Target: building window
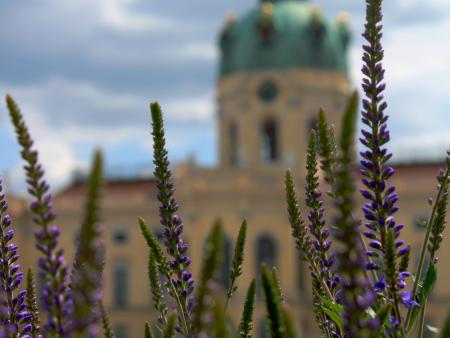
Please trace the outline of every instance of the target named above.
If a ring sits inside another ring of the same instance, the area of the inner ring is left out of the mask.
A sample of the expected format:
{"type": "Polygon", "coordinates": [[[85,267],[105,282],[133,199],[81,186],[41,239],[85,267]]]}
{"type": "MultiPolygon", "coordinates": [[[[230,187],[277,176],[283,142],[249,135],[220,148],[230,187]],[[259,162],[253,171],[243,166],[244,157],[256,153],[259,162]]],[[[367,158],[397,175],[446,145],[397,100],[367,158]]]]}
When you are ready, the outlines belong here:
{"type": "Polygon", "coordinates": [[[229,127],[229,133],[228,137],[229,141],[229,158],[230,166],[235,167],[239,165],[238,134],[238,129],[237,124],[233,122],[229,127]]]}
{"type": "Polygon", "coordinates": [[[128,329],[126,325],[124,324],[117,324],[114,329],[114,333],[116,338],[127,338],[128,336],[128,329]]]}
{"type": "Polygon", "coordinates": [[[257,272],[259,275],[259,269],[263,263],[267,265],[269,269],[277,265],[277,250],[275,241],[270,234],[262,234],[257,241],[256,249],[257,265],[257,272]]]}
{"type": "Polygon", "coordinates": [[[113,242],[116,244],[123,244],[127,243],[128,239],[128,235],[126,231],[122,230],[118,230],[113,233],[113,242]]]}
{"type": "Polygon", "coordinates": [[[228,289],[229,279],[229,274],[231,266],[231,241],[225,234],[223,237],[222,256],[222,258],[221,265],[219,269],[217,279],[220,284],[224,289],[228,289]]]}
{"type": "Polygon", "coordinates": [[[278,130],[276,122],[271,119],[266,121],[265,121],[262,127],[261,150],[261,160],[263,164],[267,164],[275,161],[279,159],[278,140],[278,130]]]}
{"type": "Polygon", "coordinates": [[[113,294],[114,306],[118,308],[125,308],[128,304],[128,284],[129,280],[128,271],[127,265],[121,263],[114,268],[113,273],[113,294]]]}

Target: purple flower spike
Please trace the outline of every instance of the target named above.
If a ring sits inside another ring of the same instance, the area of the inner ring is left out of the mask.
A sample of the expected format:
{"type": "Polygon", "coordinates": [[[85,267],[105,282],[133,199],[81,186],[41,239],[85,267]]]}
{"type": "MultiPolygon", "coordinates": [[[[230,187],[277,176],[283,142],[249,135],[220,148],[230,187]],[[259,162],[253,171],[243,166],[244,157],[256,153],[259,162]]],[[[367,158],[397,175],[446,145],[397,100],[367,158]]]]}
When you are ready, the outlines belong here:
{"type": "Polygon", "coordinates": [[[151,106],[153,126],[154,154],[154,162],[155,166],[154,175],[157,181],[158,194],[157,196],[160,203],[159,209],[160,213],[160,222],[163,227],[163,241],[166,248],[166,252],[172,257],[169,260],[169,265],[171,269],[172,278],[176,281],[175,286],[184,308],[188,309],[188,316],[190,312],[190,307],[188,306],[189,296],[192,292],[194,282],[189,271],[187,270],[190,263],[190,259],[187,254],[188,247],[181,237],[184,228],[181,216],[176,213],[179,208],[179,204],[174,197],[174,186],[172,182],[172,174],[169,168],[170,164],[167,155],[167,151],[165,147],[165,139],[161,109],[158,104],[152,102],[151,106]]]}
{"type": "MultiPolygon", "coordinates": [[[[366,200],[363,210],[368,231],[364,236],[370,239],[369,246],[371,251],[378,253],[380,268],[380,273],[374,277],[374,289],[378,292],[382,292],[391,299],[395,305],[394,310],[395,320],[399,326],[402,321],[401,313],[398,308],[400,301],[400,290],[404,288],[406,284],[402,273],[400,279],[396,279],[399,273],[398,269],[405,266],[401,263],[402,257],[410,251],[403,240],[398,239],[403,225],[397,225],[393,215],[400,209],[396,204],[399,198],[395,187],[390,185],[388,181],[394,175],[395,170],[387,164],[392,155],[385,146],[391,140],[387,124],[386,105],[383,93],[386,87],[384,80],[385,71],[382,64],[384,53],[381,43],[382,33],[382,24],[381,1],[366,0],[366,24],[363,36],[367,42],[364,47],[363,64],[363,72],[364,76],[362,86],[365,95],[362,106],[362,122],[364,126],[361,132],[362,136],[360,140],[363,147],[361,154],[361,178],[364,188],[361,193],[366,200]]],[[[366,265],[370,268],[371,264],[366,265]]]]}
{"type": "MultiPolygon", "coordinates": [[[[14,337],[25,334],[28,330],[26,325],[29,317],[28,313],[25,309],[25,299],[26,291],[22,290],[15,294],[23,278],[23,273],[19,271],[20,266],[14,262],[18,259],[17,250],[17,246],[10,242],[14,236],[14,230],[10,228],[12,220],[10,215],[6,213],[7,209],[7,205],[4,194],[0,194],[0,291],[2,298],[0,301],[2,309],[0,313],[1,326],[8,332],[5,332],[7,337],[14,337]]],[[[2,183],[0,179],[0,193],[2,190],[2,183]]]]}
{"type": "Polygon", "coordinates": [[[26,164],[24,167],[26,174],[28,187],[28,191],[33,197],[33,201],[30,206],[31,211],[33,215],[33,220],[40,228],[36,235],[36,246],[42,254],[45,264],[40,264],[41,268],[45,266],[40,275],[44,278],[43,297],[43,302],[47,315],[48,319],[47,323],[44,327],[48,336],[56,336],[63,337],[67,336],[70,323],[71,303],[68,285],[68,271],[63,256],[62,250],[58,250],[58,242],[60,231],[53,223],[55,216],[52,199],[49,193],[50,188],[44,178],[44,172],[38,160],[38,152],[32,149],[33,141],[30,135],[19,108],[11,97],[7,95],[7,104],[12,122],[14,126],[18,141],[22,149],[21,155],[26,164]]]}
{"type": "Polygon", "coordinates": [[[308,143],[306,167],[307,171],[305,193],[305,202],[309,210],[307,217],[309,221],[308,227],[312,236],[312,242],[314,250],[313,254],[316,258],[318,263],[318,268],[323,276],[327,285],[331,287],[331,291],[334,291],[333,283],[334,277],[333,269],[331,267],[333,260],[329,259],[330,255],[329,250],[331,247],[332,243],[328,238],[330,234],[329,228],[326,225],[324,218],[325,211],[323,205],[322,195],[319,189],[318,163],[317,148],[316,133],[312,132],[308,143]]]}

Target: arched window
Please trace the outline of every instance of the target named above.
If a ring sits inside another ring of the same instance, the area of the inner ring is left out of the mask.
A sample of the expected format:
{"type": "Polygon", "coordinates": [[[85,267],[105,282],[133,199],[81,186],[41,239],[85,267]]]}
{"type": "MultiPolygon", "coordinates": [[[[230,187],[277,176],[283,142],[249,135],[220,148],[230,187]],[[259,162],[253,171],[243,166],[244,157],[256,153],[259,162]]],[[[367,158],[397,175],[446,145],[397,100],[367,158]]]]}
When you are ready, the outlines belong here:
{"type": "Polygon", "coordinates": [[[128,287],[129,281],[127,264],[121,263],[114,267],[113,274],[113,302],[115,307],[120,308],[125,308],[128,304],[128,287]]]}
{"type": "Polygon", "coordinates": [[[228,288],[229,282],[229,276],[231,265],[231,254],[232,256],[231,249],[232,251],[231,244],[231,240],[225,235],[223,236],[222,257],[221,264],[218,273],[217,280],[220,284],[225,290],[228,288]]]}
{"type": "Polygon", "coordinates": [[[261,160],[263,164],[267,164],[275,161],[279,159],[278,138],[278,130],[277,123],[272,119],[270,119],[265,121],[262,127],[261,148],[261,160]]]}
{"type": "Polygon", "coordinates": [[[263,263],[267,265],[269,269],[277,265],[277,246],[275,241],[270,234],[262,234],[258,239],[256,243],[256,249],[257,265],[256,267],[258,275],[261,266],[263,263]]]}
{"type": "Polygon", "coordinates": [[[229,158],[230,166],[234,167],[238,166],[239,162],[238,145],[238,129],[237,125],[234,122],[230,124],[229,129],[229,133],[228,137],[229,141],[229,158]]]}

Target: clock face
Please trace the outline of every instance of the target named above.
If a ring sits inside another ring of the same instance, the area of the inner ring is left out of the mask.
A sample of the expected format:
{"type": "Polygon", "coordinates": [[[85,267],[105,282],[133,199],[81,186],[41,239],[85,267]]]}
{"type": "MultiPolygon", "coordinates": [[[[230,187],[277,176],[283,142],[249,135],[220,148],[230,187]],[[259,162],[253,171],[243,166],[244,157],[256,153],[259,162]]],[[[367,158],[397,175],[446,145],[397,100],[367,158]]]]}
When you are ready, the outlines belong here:
{"type": "Polygon", "coordinates": [[[278,93],[278,89],[277,85],[273,82],[268,80],[262,83],[258,90],[258,95],[262,101],[268,102],[272,101],[277,97],[278,93]]]}

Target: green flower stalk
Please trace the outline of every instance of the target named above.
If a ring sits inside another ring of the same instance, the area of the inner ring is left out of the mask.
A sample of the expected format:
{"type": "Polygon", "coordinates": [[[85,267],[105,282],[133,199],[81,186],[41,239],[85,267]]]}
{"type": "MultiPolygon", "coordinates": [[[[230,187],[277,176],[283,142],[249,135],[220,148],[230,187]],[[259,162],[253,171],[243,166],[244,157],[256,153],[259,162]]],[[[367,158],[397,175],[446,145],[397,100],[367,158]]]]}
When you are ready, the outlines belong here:
{"type": "Polygon", "coordinates": [[[26,304],[26,309],[30,316],[31,317],[29,322],[31,326],[28,334],[33,338],[38,338],[42,337],[40,334],[39,312],[36,299],[35,292],[34,276],[30,267],[27,272],[27,289],[25,302],[26,304]]]}
{"type": "Polygon", "coordinates": [[[244,258],[244,251],[247,229],[247,222],[244,220],[239,231],[238,237],[236,243],[232,265],[230,273],[230,281],[228,289],[226,294],[225,307],[225,311],[231,298],[234,293],[237,289],[235,285],[237,279],[242,273],[242,266],[244,258]]]}
{"type": "Polygon", "coordinates": [[[335,137],[334,128],[328,125],[324,111],[320,108],[317,129],[318,150],[321,160],[321,164],[320,168],[325,174],[325,179],[328,184],[332,187],[334,183],[334,175],[336,163],[337,149],[335,137]]]}
{"type": "Polygon", "coordinates": [[[101,331],[101,314],[97,305],[101,298],[102,274],[104,262],[105,249],[101,234],[99,223],[99,207],[100,193],[102,185],[102,171],[103,163],[101,154],[98,150],[95,154],[89,180],[84,220],[81,228],[79,242],[75,256],[74,269],[72,276],[72,281],[71,288],[73,300],[73,310],[72,333],[73,337],[98,337],[101,331]]]}
{"type": "Polygon", "coordinates": [[[220,255],[222,251],[222,239],[223,239],[221,222],[217,221],[214,225],[205,243],[203,260],[198,288],[195,300],[195,311],[193,321],[193,328],[196,334],[203,334],[205,324],[204,320],[205,312],[210,309],[208,307],[207,297],[210,292],[210,281],[212,280],[220,262],[220,255]]]}
{"type": "Polygon", "coordinates": [[[177,291],[179,298],[187,316],[190,316],[193,300],[190,296],[194,288],[194,281],[192,277],[192,273],[187,270],[190,264],[190,259],[187,253],[188,247],[187,243],[182,240],[181,236],[184,227],[182,219],[177,213],[179,206],[174,197],[174,186],[172,180],[172,174],[169,168],[169,163],[164,131],[162,112],[160,106],[156,103],[151,103],[150,105],[152,120],[152,128],[154,155],[154,175],[157,181],[158,194],[157,197],[160,203],[159,211],[160,213],[160,222],[163,227],[163,236],[167,254],[172,258],[168,261],[170,268],[170,276],[177,291]]]}
{"type": "Polygon", "coordinates": [[[285,177],[285,184],[288,216],[292,231],[292,236],[296,244],[297,249],[300,251],[307,261],[313,277],[317,277],[317,279],[320,283],[322,291],[329,299],[334,301],[334,297],[327,284],[325,279],[320,278],[321,274],[321,270],[317,261],[317,256],[313,248],[311,239],[308,233],[308,230],[301,215],[297,196],[295,190],[295,185],[293,179],[292,173],[288,170],[285,177]]]}
{"type": "Polygon", "coordinates": [[[354,140],[358,102],[358,94],[355,92],[350,99],[344,116],[339,144],[340,154],[336,174],[335,197],[335,203],[338,213],[335,221],[336,229],[335,237],[342,246],[337,253],[337,270],[340,276],[340,300],[343,306],[343,337],[366,337],[378,327],[377,319],[369,319],[366,312],[369,307],[374,303],[375,297],[365,273],[365,262],[363,249],[360,239],[359,222],[352,217],[355,207],[354,194],[355,190],[353,173],[354,149],[354,140]]]}
{"type": "Polygon", "coordinates": [[[281,310],[281,300],[279,295],[279,291],[271,275],[267,269],[267,267],[263,265],[261,268],[261,276],[262,286],[266,308],[267,314],[266,316],[269,322],[269,329],[271,333],[271,338],[282,338],[284,333],[284,329],[283,318],[281,310]]]}
{"type": "Polygon", "coordinates": [[[150,288],[154,305],[154,307],[159,313],[158,321],[161,327],[161,329],[167,325],[167,307],[165,303],[164,298],[163,292],[161,288],[160,277],[156,260],[151,253],[149,253],[148,266],[148,273],[150,284],[150,288]]]}
{"type": "MultiPolygon", "coordinates": [[[[445,224],[446,210],[447,206],[443,204],[446,203],[448,192],[448,187],[450,179],[450,150],[447,151],[446,165],[445,169],[441,171],[437,178],[438,182],[437,190],[438,190],[436,198],[433,205],[431,214],[426,225],[426,232],[421,250],[420,258],[415,275],[416,277],[413,289],[409,298],[413,301],[417,299],[420,291],[419,286],[422,281],[422,273],[427,252],[431,254],[431,262],[435,261],[436,253],[440,246],[442,240],[441,233],[445,224]]],[[[404,324],[405,330],[409,331],[413,328],[414,321],[412,317],[414,308],[410,307],[407,314],[404,324]]]]}
{"type": "Polygon", "coordinates": [[[253,279],[248,288],[245,300],[244,305],[241,321],[239,327],[239,336],[242,338],[251,338],[251,334],[253,326],[253,317],[255,302],[255,279],[253,279]]]}
{"type": "Polygon", "coordinates": [[[428,245],[428,249],[431,259],[430,261],[436,264],[438,259],[436,256],[439,249],[443,240],[443,233],[445,229],[446,225],[446,220],[448,201],[448,190],[449,180],[450,156],[447,159],[447,165],[446,172],[442,169],[438,177],[438,183],[441,188],[442,186],[442,192],[438,198],[439,198],[436,202],[436,212],[435,217],[431,226],[431,233],[430,240],[428,245]]]}

